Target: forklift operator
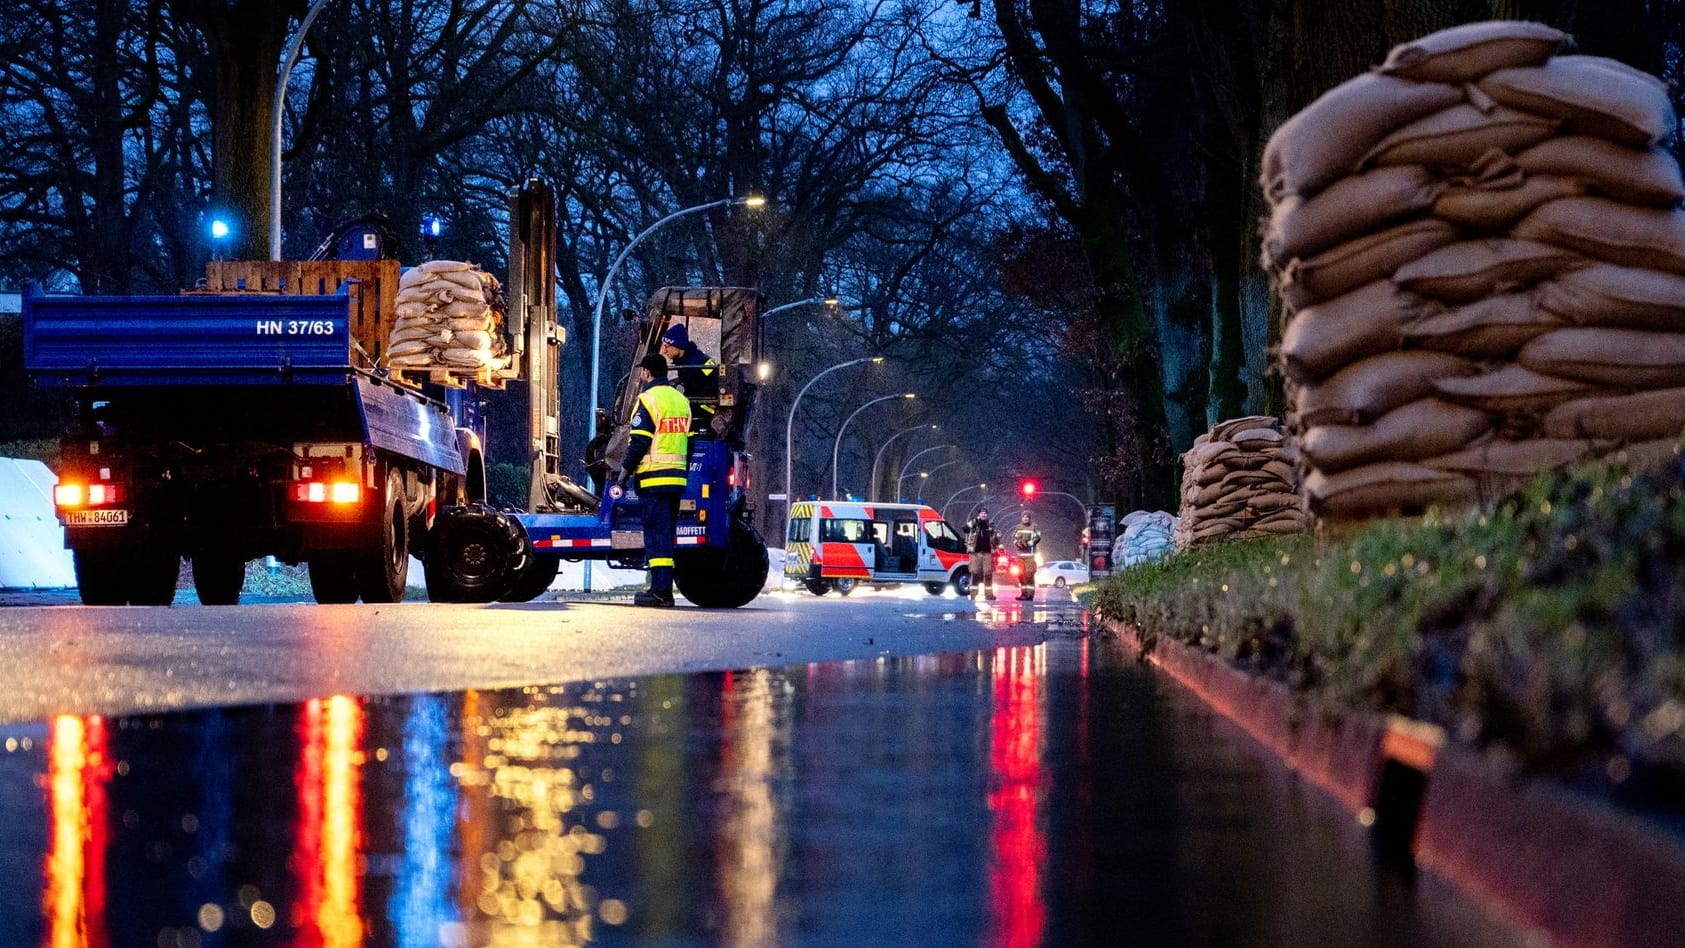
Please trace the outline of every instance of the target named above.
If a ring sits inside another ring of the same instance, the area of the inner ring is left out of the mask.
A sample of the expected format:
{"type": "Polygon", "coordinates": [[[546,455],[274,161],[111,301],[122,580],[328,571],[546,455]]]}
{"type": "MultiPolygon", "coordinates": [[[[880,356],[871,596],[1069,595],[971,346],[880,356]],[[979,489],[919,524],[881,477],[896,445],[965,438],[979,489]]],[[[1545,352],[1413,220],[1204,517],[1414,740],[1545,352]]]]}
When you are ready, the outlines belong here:
{"type": "Polygon", "coordinates": [[[720,390],[720,377],[718,364],[690,340],[686,326],[677,322],[666,329],[661,338],[661,353],[670,362],[678,377],[678,387],[691,401],[695,418],[692,434],[704,438],[712,436],[712,425],[720,390]]]}

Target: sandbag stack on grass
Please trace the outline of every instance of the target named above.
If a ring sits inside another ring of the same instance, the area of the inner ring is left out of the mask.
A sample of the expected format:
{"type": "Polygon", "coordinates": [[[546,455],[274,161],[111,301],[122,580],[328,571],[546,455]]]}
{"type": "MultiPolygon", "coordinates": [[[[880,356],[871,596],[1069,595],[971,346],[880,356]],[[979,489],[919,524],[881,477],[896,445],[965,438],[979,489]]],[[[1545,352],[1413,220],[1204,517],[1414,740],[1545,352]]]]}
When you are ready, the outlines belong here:
{"type": "Polygon", "coordinates": [[[1124,530],[1113,547],[1114,559],[1123,569],[1157,561],[1175,550],[1175,532],[1178,521],[1176,517],[1168,512],[1137,510],[1124,517],[1120,523],[1124,530]]]}
{"type": "Polygon", "coordinates": [[[1279,419],[1265,416],[1249,416],[1220,423],[1208,433],[1200,435],[1185,455],[1180,513],[1174,533],[1178,550],[1205,543],[1301,532],[1304,526],[1294,469],[1284,455],[1284,437],[1279,419]]]}
{"type": "Polygon", "coordinates": [[[440,368],[461,370],[470,374],[478,370],[503,368],[507,362],[499,322],[500,286],[496,278],[466,262],[434,260],[404,272],[400,279],[394,326],[387,352],[387,364],[394,368],[440,368]]]}
{"type": "Polygon", "coordinates": [[[1312,511],[1340,518],[1466,501],[1506,491],[1541,469],[1563,465],[1616,442],[1671,437],[1685,427],[1685,212],[1677,209],[1685,190],[1678,165],[1660,145],[1676,122],[1661,82],[1611,59],[1558,54],[1568,37],[1539,23],[1490,22],[1456,27],[1395,48],[1382,66],[1331,91],[1284,124],[1265,149],[1263,185],[1272,204],[1262,250],[1288,311],[1279,357],[1288,381],[1289,420],[1312,511]]]}

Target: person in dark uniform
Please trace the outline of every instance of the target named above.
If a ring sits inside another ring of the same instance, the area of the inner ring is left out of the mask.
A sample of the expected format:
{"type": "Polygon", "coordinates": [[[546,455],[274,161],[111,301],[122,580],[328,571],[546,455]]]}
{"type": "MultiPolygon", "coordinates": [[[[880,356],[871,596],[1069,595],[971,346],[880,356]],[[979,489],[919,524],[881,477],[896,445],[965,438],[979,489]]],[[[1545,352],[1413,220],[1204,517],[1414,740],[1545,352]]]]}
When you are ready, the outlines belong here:
{"type": "Polygon", "coordinates": [[[675,534],[679,502],[687,482],[691,414],[689,400],[668,382],[668,360],[658,352],[646,356],[638,363],[643,387],[633,419],[624,470],[629,471],[643,508],[643,538],[651,587],[633,597],[635,606],[674,607],[673,587],[675,534]]]}
{"type": "Polygon", "coordinates": [[[710,437],[720,389],[719,365],[690,339],[685,325],[676,323],[666,329],[661,338],[661,352],[671,364],[677,376],[679,389],[693,402],[696,427],[695,435],[710,437]]]}

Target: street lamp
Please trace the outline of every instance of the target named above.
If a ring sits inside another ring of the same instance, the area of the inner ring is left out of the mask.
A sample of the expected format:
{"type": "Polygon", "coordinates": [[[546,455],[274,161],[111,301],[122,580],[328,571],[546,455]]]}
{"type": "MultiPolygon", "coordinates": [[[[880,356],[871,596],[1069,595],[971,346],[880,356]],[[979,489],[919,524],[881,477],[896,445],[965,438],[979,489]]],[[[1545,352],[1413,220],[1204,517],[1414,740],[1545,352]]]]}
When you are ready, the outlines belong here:
{"type": "Polygon", "coordinates": [[[834,442],[833,455],[833,473],[831,497],[835,499],[838,495],[838,469],[840,457],[840,443],[848,425],[855,417],[868,407],[881,402],[898,398],[916,399],[916,393],[908,392],[884,396],[870,400],[860,406],[847,417],[840,427],[834,442]]]}
{"type": "Polygon", "coordinates": [[[913,455],[904,465],[899,474],[897,485],[897,503],[901,502],[900,484],[905,478],[907,470],[912,467],[914,462],[925,454],[946,448],[957,448],[956,444],[942,444],[925,449],[913,455]]]}
{"type": "Polygon", "coordinates": [[[778,312],[806,305],[815,305],[836,306],[840,302],[836,297],[825,295],[816,295],[809,298],[773,307],[762,314],[763,320],[778,312]]]}
{"type": "Polygon", "coordinates": [[[661,218],[634,237],[614,259],[602,280],[596,300],[593,320],[589,407],[587,415],[588,423],[594,425],[598,406],[601,323],[608,290],[614,275],[624,260],[638,243],[665,224],[680,217],[727,205],[759,208],[765,204],[765,198],[757,196],[725,198],[681,209],[661,218]]]}
{"type": "Polygon", "coordinates": [[[1068,498],[1077,504],[1081,508],[1082,514],[1082,521],[1086,523],[1088,512],[1088,505],[1074,495],[1067,492],[1060,491],[1042,490],[1038,488],[1025,497],[1026,504],[1032,495],[1036,494],[1047,495],[1062,496],[1068,498]]]}
{"type": "Polygon", "coordinates": [[[884,360],[883,356],[859,358],[847,361],[828,367],[817,374],[798,392],[790,408],[786,434],[785,473],[784,481],[786,520],[788,522],[789,510],[793,500],[791,493],[792,482],[793,434],[793,423],[797,408],[802,397],[813,384],[826,375],[843,368],[868,362],[880,365],[884,360]]]}
{"type": "MultiPolygon", "coordinates": [[[[872,500],[876,501],[879,465],[884,451],[892,441],[904,434],[923,429],[928,426],[922,424],[909,427],[889,436],[880,447],[874,459],[871,476],[869,483],[870,489],[869,495],[872,500]]],[[[938,424],[929,424],[928,428],[933,431],[940,429],[938,424]]]]}
{"type": "MultiPolygon", "coordinates": [[[[933,466],[928,470],[921,473],[921,478],[928,483],[928,479],[933,476],[935,472],[945,467],[959,463],[959,459],[955,459],[933,466]]],[[[919,495],[913,499],[917,502],[922,502],[922,492],[925,487],[921,485],[919,495]]]]}
{"type": "Polygon", "coordinates": [[[281,260],[281,171],[282,125],[285,94],[291,71],[300,55],[304,38],[317,15],[329,0],[315,0],[306,13],[297,32],[293,36],[286,49],[277,79],[272,106],[273,112],[269,190],[271,218],[270,241],[270,261],[281,260]]]}
{"type": "Polygon", "coordinates": [[[962,493],[975,489],[987,489],[987,483],[979,483],[974,485],[968,485],[960,489],[950,496],[943,506],[941,511],[944,519],[946,521],[946,511],[962,493]]]}

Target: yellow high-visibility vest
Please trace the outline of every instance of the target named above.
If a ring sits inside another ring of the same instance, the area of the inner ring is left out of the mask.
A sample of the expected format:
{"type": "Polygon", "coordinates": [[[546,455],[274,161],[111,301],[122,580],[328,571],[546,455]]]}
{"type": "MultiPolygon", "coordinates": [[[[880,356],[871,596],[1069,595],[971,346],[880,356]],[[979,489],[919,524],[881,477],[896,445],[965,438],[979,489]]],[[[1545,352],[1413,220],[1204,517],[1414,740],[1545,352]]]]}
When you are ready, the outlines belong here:
{"type": "Polygon", "coordinates": [[[691,418],[689,402],[684,395],[669,385],[657,385],[639,394],[639,401],[653,422],[653,433],[634,430],[633,434],[654,437],[650,449],[640,461],[635,471],[638,487],[683,486],[687,483],[688,447],[691,418]]]}

